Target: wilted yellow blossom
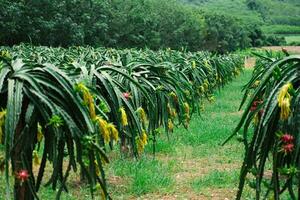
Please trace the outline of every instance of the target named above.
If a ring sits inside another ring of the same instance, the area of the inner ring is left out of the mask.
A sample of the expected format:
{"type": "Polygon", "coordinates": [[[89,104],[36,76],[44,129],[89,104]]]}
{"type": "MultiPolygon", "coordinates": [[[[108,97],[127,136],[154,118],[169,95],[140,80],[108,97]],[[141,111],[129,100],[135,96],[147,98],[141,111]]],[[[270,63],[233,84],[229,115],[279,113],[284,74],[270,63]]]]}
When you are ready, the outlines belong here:
{"type": "Polygon", "coordinates": [[[290,108],[291,95],[289,93],[289,89],[292,89],[293,87],[291,83],[287,83],[280,89],[278,97],[278,105],[281,109],[280,118],[281,120],[285,120],[288,119],[289,116],[291,111],[290,108]]]}
{"type": "Polygon", "coordinates": [[[111,138],[117,142],[119,139],[119,133],[115,126],[111,123],[109,123],[108,122],[107,127],[110,132],[111,138]]]}
{"type": "Polygon", "coordinates": [[[4,133],[3,129],[5,122],[6,110],[2,110],[0,113],[0,143],[1,145],[3,141],[4,133]]]}
{"type": "Polygon", "coordinates": [[[175,92],[170,92],[170,94],[169,95],[174,98],[178,97],[177,96],[175,92]]]}
{"type": "Polygon", "coordinates": [[[215,98],[216,97],[212,96],[208,98],[209,102],[215,102],[215,98]]]}
{"type": "Polygon", "coordinates": [[[172,93],[171,91],[169,95],[173,98],[174,102],[178,102],[178,98],[175,92],[172,91],[172,93]]]}
{"type": "Polygon", "coordinates": [[[186,102],[182,105],[184,105],[184,109],[186,114],[189,115],[190,113],[190,107],[188,103],[186,102]]]}
{"type": "Polygon", "coordinates": [[[201,102],[200,105],[200,111],[204,111],[205,110],[205,106],[203,102],[201,102]]]}
{"type": "Polygon", "coordinates": [[[9,58],[10,60],[11,56],[10,52],[6,50],[2,50],[0,53],[0,56],[7,58],[9,58]]]}
{"type": "Polygon", "coordinates": [[[177,115],[176,110],[177,109],[173,108],[171,110],[171,115],[172,119],[176,118],[177,115]]]}
{"type": "Polygon", "coordinates": [[[279,106],[281,105],[283,100],[285,99],[283,98],[289,98],[290,96],[290,94],[288,92],[289,89],[293,89],[291,88],[293,87],[291,83],[288,83],[283,86],[282,87],[279,92],[278,98],[278,102],[279,106]]]}
{"type": "Polygon", "coordinates": [[[280,105],[281,110],[280,115],[280,119],[284,120],[288,119],[289,116],[291,111],[290,108],[290,98],[284,98],[284,99],[281,103],[281,107],[280,105]]]}
{"type": "Polygon", "coordinates": [[[211,67],[208,60],[206,59],[204,59],[204,65],[207,69],[211,69],[211,67]]]}
{"type": "Polygon", "coordinates": [[[88,103],[89,107],[89,110],[91,119],[94,120],[96,116],[95,107],[94,101],[92,96],[90,96],[89,101],[89,105],[88,103]]]}
{"type": "Polygon", "coordinates": [[[95,170],[96,175],[99,176],[100,176],[100,171],[99,166],[97,160],[94,160],[95,170]]]}
{"type": "Polygon", "coordinates": [[[203,84],[204,90],[205,91],[207,91],[209,88],[209,83],[207,79],[205,79],[203,84]]]}
{"type": "Polygon", "coordinates": [[[253,85],[254,88],[255,86],[255,88],[259,86],[260,82],[259,80],[256,80],[253,85]]]}
{"type": "Polygon", "coordinates": [[[106,197],[105,193],[103,189],[99,183],[97,183],[95,187],[95,189],[100,191],[101,200],[105,200],[106,198],[106,197]]]}
{"type": "Polygon", "coordinates": [[[188,103],[186,101],[184,104],[185,115],[184,113],[184,126],[187,128],[189,126],[190,118],[190,107],[188,103]]]}
{"type": "Polygon", "coordinates": [[[219,75],[218,77],[218,73],[215,73],[215,79],[218,79],[219,75]]]}
{"type": "Polygon", "coordinates": [[[143,128],[141,138],[143,145],[147,145],[148,144],[147,139],[147,134],[145,130],[143,128]]]}
{"type": "Polygon", "coordinates": [[[140,138],[139,137],[136,141],[137,148],[138,154],[141,154],[143,152],[144,148],[143,144],[140,138]]]}
{"type": "Polygon", "coordinates": [[[253,125],[258,125],[259,121],[259,117],[258,114],[255,114],[253,123],[255,124],[253,125]]]}
{"type": "Polygon", "coordinates": [[[33,152],[33,161],[34,165],[38,166],[40,163],[39,156],[38,158],[38,153],[35,149],[33,152]]]}
{"type": "Polygon", "coordinates": [[[119,110],[121,114],[121,122],[123,126],[127,126],[128,125],[128,121],[126,112],[124,107],[121,107],[119,110]]]}
{"type": "Polygon", "coordinates": [[[76,86],[76,90],[80,91],[83,95],[84,103],[87,104],[88,102],[88,97],[89,89],[83,84],[85,83],[78,83],[76,86]]]}
{"type": "Polygon", "coordinates": [[[168,129],[171,133],[172,131],[173,133],[174,125],[171,119],[168,119],[168,129]]]}
{"type": "Polygon", "coordinates": [[[184,92],[187,97],[190,97],[191,95],[190,91],[189,90],[185,90],[184,92]]]}
{"type": "Polygon", "coordinates": [[[144,150],[144,149],[148,142],[147,141],[147,134],[145,130],[143,128],[141,136],[137,137],[136,140],[137,149],[139,154],[141,154],[144,150]]]}
{"type": "Polygon", "coordinates": [[[169,103],[167,105],[167,111],[170,116],[171,114],[171,107],[169,103]]]}
{"type": "Polygon", "coordinates": [[[205,91],[204,86],[202,85],[198,87],[200,88],[199,89],[200,93],[204,93],[205,91]]]}
{"type": "Polygon", "coordinates": [[[147,119],[147,116],[143,108],[141,107],[140,106],[137,110],[138,113],[140,118],[143,123],[146,123],[147,119]]]}
{"type": "Polygon", "coordinates": [[[76,89],[82,93],[83,95],[83,101],[85,105],[88,105],[91,119],[94,120],[95,120],[96,116],[95,109],[94,100],[92,95],[89,90],[83,83],[79,83],[78,85],[77,83],[76,89]]]}
{"type": "Polygon", "coordinates": [[[173,119],[177,116],[176,109],[171,107],[170,104],[167,104],[167,109],[169,116],[173,119]]]}
{"type": "Polygon", "coordinates": [[[98,116],[95,119],[95,120],[98,124],[100,130],[105,143],[108,143],[110,140],[110,134],[108,129],[108,125],[107,121],[98,116]]]}
{"type": "Polygon", "coordinates": [[[192,64],[192,68],[195,69],[196,67],[196,63],[193,59],[192,64]]]}
{"type": "Polygon", "coordinates": [[[43,138],[42,127],[38,122],[38,124],[37,127],[38,125],[37,132],[37,141],[40,142],[41,142],[43,138]]]}

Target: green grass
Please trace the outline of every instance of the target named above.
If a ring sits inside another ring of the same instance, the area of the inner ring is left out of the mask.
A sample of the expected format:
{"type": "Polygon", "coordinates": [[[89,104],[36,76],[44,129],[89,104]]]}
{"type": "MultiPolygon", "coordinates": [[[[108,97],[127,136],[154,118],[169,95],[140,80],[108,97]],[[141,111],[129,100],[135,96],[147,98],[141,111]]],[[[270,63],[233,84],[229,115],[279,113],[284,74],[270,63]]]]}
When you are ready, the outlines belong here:
{"type": "Polygon", "coordinates": [[[285,40],[287,45],[295,46],[295,43],[297,47],[298,46],[300,45],[300,32],[297,34],[268,34],[268,36],[274,35],[278,37],[284,37],[285,40]]]}
{"type": "Polygon", "coordinates": [[[211,12],[215,12],[220,13],[241,19],[241,23],[248,24],[256,24],[261,25],[265,33],[270,34],[281,34],[279,33],[299,34],[300,30],[299,23],[300,17],[299,13],[300,5],[298,0],[287,0],[283,1],[265,0],[257,0],[253,2],[256,2],[259,8],[255,10],[250,10],[247,5],[247,1],[243,0],[178,0],[180,1],[197,5],[202,9],[211,12]]]}
{"type": "Polygon", "coordinates": [[[299,44],[300,44],[300,35],[287,35],[286,37],[285,35],[285,39],[287,43],[287,44],[291,44],[291,43],[295,42],[299,44]]]}
{"type": "Polygon", "coordinates": [[[270,34],[300,34],[300,26],[284,25],[266,25],[262,26],[262,29],[265,33],[270,34]]]}
{"type": "Polygon", "coordinates": [[[125,160],[119,159],[112,163],[111,168],[112,171],[116,176],[123,177],[125,181],[128,185],[126,192],[127,193],[136,195],[140,195],[153,192],[158,191],[158,190],[162,192],[167,190],[172,187],[173,181],[169,172],[172,170],[173,166],[169,163],[166,165],[159,161],[154,159],[151,157],[146,156],[137,161],[130,159],[125,160]]]}
{"type": "Polygon", "coordinates": [[[198,192],[199,192],[205,189],[205,188],[209,188],[213,187],[218,188],[226,188],[237,187],[237,183],[236,180],[238,179],[238,175],[239,171],[236,170],[226,171],[213,170],[208,174],[207,175],[196,179],[192,181],[191,185],[194,190],[198,192]]]}
{"type": "Polygon", "coordinates": [[[152,153],[152,145],[148,145],[142,159],[138,161],[117,159],[113,161],[109,170],[109,176],[115,176],[121,178],[120,182],[115,185],[111,185],[114,199],[142,198],[155,199],[170,195],[179,199],[188,199],[192,198],[199,199],[207,197],[211,195],[222,195],[218,190],[229,190],[228,194],[223,194],[222,198],[228,197],[230,199],[234,197],[236,187],[238,183],[239,170],[243,156],[243,145],[234,139],[224,146],[219,146],[232,132],[241,117],[241,113],[237,110],[242,99],[241,87],[251,78],[251,71],[246,70],[243,74],[220,90],[214,93],[216,102],[211,104],[207,102],[205,104],[205,109],[199,117],[195,115],[188,130],[181,127],[177,128],[174,132],[169,135],[169,141],[164,133],[158,139],[156,150],[156,160],[153,160],[152,153]]]}
{"type": "MultiPolygon", "coordinates": [[[[180,190],[188,190],[193,197],[199,197],[203,191],[209,193],[220,188],[225,189],[231,189],[236,187],[238,182],[239,169],[243,155],[243,145],[234,139],[223,147],[219,145],[230,135],[237,124],[241,116],[241,112],[237,111],[242,97],[241,88],[251,78],[251,71],[245,71],[242,75],[219,91],[215,92],[216,102],[209,105],[207,101],[205,111],[199,116],[194,116],[192,121],[188,130],[180,127],[170,134],[169,141],[164,134],[159,137],[156,149],[157,161],[152,160],[151,154],[152,149],[150,144],[146,149],[146,154],[141,161],[123,160],[116,160],[112,162],[112,175],[121,177],[128,181],[124,191],[131,197],[139,197],[144,194],[146,199],[150,197],[155,198],[159,195],[164,196],[172,194],[179,198],[192,198],[180,190]]],[[[121,194],[115,194],[118,198],[121,194]]],[[[233,191],[230,195],[234,195],[233,191]]]]}
{"type": "MultiPolygon", "coordinates": [[[[161,199],[165,197],[169,197],[175,199],[208,199],[214,196],[218,199],[233,199],[235,194],[238,181],[239,172],[244,152],[243,145],[234,139],[224,146],[219,146],[232,132],[241,117],[241,112],[237,111],[242,97],[241,88],[251,78],[251,71],[247,70],[244,73],[220,90],[215,92],[216,103],[205,103],[205,109],[199,117],[195,115],[188,130],[180,127],[170,134],[169,139],[163,133],[159,136],[156,148],[156,156],[154,160],[152,153],[152,146],[150,141],[145,151],[145,153],[139,161],[131,158],[122,158],[117,149],[110,153],[113,158],[110,164],[106,166],[109,189],[113,199],[161,199]]],[[[87,200],[91,199],[88,187],[79,183],[78,174],[72,173],[68,183],[70,191],[70,194],[63,193],[62,199],[80,199],[87,200]]],[[[49,188],[42,187],[40,193],[41,199],[55,199],[55,193],[49,188]]],[[[0,175],[0,192],[4,195],[4,177],[0,175]]],[[[245,196],[251,197],[251,190],[246,190],[245,196]]],[[[96,191],[96,195],[100,194],[96,191]]]]}

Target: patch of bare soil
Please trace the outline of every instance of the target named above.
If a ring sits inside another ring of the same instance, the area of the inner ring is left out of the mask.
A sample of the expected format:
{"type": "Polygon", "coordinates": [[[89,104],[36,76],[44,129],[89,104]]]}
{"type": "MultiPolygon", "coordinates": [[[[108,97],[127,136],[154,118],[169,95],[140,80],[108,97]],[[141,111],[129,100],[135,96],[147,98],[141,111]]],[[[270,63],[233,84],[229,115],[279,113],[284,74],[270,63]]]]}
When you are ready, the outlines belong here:
{"type": "Polygon", "coordinates": [[[240,163],[230,162],[232,163],[224,163],[224,158],[219,155],[215,155],[211,157],[199,158],[193,158],[181,156],[177,157],[158,155],[157,159],[161,160],[163,162],[169,162],[175,159],[178,164],[178,169],[173,173],[173,177],[175,181],[175,189],[174,193],[170,194],[165,194],[153,193],[147,194],[135,199],[146,200],[150,200],[154,199],[161,200],[171,200],[184,199],[199,200],[225,200],[234,199],[236,193],[236,189],[218,188],[208,188],[204,189],[201,193],[196,192],[191,188],[190,183],[194,180],[200,177],[203,177],[210,174],[213,171],[229,171],[240,168],[240,163]]]}
{"type": "Polygon", "coordinates": [[[204,197],[203,200],[209,199],[210,200],[230,200],[235,199],[236,194],[236,190],[234,189],[208,189],[208,191],[206,193],[205,199],[204,197]]]}
{"type": "Polygon", "coordinates": [[[241,111],[231,112],[211,112],[211,114],[209,114],[213,117],[222,116],[223,118],[223,116],[225,117],[229,115],[232,116],[242,116],[242,115],[244,111],[245,110],[239,110],[241,111]]]}
{"type": "Polygon", "coordinates": [[[204,158],[202,159],[184,160],[180,162],[180,166],[182,170],[174,175],[175,177],[176,183],[182,185],[182,183],[187,183],[197,178],[207,175],[212,171],[230,171],[233,169],[237,169],[240,167],[240,163],[222,163],[217,160],[211,161],[213,160],[208,158],[204,158]]]}
{"type": "Polygon", "coordinates": [[[262,49],[269,50],[278,51],[282,51],[282,49],[284,49],[291,53],[300,53],[300,46],[265,46],[267,47],[262,47],[262,49]]]}
{"type": "Polygon", "coordinates": [[[256,58],[254,57],[245,57],[244,65],[246,69],[250,69],[254,67],[256,63],[256,58]]]}
{"type": "Polygon", "coordinates": [[[227,113],[229,112],[225,113],[228,115],[238,116],[242,116],[243,112],[245,111],[243,110],[239,110],[241,111],[231,112],[227,113]]]}
{"type": "Polygon", "coordinates": [[[228,189],[208,189],[202,193],[195,193],[186,188],[187,189],[182,189],[177,192],[174,194],[168,194],[164,195],[158,194],[148,194],[137,198],[135,199],[142,200],[191,200],[229,200],[234,199],[236,194],[236,190],[228,189]]]}

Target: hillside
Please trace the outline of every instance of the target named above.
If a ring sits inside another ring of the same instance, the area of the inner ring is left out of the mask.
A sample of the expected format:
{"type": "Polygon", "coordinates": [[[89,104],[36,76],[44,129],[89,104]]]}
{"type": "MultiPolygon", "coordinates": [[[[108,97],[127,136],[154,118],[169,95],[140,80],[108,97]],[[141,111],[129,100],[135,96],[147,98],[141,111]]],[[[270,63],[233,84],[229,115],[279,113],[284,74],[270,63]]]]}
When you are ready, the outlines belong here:
{"type": "Polygon", "coordinates": [[[261,25],[263,29],[266,33],[285,34],[300,34],[300,1],[296,0],[178,0],[185,3],[193,4],[201,7],[201,9],[211,12],[215,12],[222,13],[228,15],[234,16],[243,20],[244,23],[253,23],[261,25]]]}

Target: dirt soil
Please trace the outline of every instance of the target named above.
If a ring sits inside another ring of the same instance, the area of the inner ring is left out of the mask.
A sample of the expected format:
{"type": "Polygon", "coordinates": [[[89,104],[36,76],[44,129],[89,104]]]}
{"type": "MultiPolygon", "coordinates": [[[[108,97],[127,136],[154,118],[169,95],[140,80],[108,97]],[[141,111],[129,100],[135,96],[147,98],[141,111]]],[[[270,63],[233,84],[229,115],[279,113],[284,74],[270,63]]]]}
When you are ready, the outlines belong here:
{"type": "Polygon", "coordinates": [[[246,57],[244,63],[245,68],[248,68],[249,69],[254,67],[256,62],[256,58],[254,57],[246,57]]]}
{"type": "Polygon", "coordinates": [[[262,47],[262,49],[271,50],[277,51],[281,51],[282,49],[286,49],[288,52],[293,53],[299,53],[300,55],[300,46],[265,46],[267,47],[262,47]]]}

